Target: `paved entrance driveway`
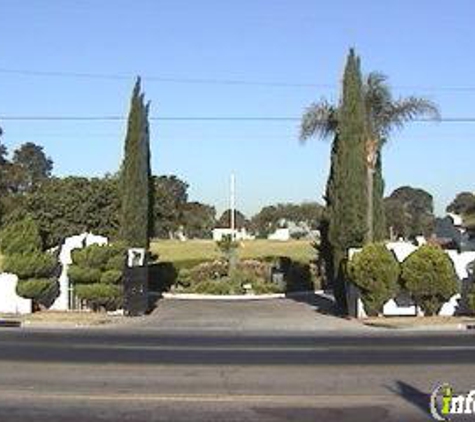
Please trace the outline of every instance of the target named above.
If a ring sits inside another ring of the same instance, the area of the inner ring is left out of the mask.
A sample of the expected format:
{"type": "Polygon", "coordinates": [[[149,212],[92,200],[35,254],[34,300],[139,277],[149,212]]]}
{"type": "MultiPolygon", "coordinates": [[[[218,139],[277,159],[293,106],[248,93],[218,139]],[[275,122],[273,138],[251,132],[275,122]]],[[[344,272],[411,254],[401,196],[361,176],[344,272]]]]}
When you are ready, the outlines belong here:
{"type": "Polygon", "coordinates": [[[302,297],[295,298],[254,300],[202,300],[163,299],[158,302],[157,307],[152,314],[142,320],[140,325],[167,330],[220,330],[243,331],[306,331],[343,330],[371,330],[358,322],[344,319],[332,315],[333,302],[323,295],[307,295],[302,297]]]}

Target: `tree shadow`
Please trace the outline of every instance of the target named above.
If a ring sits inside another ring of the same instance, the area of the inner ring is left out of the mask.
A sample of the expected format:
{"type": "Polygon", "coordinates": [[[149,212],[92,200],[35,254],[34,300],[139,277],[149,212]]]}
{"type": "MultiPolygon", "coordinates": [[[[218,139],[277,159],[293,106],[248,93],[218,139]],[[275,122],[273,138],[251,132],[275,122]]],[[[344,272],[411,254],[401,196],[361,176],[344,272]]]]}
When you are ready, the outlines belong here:
{"type": "Polygon", "coordinates": [[[148,307],[149,308],[148,313],[152,312],[157,306],[158,301],[163,297],[163,293],[169,291],[171,287],[176,283],[178,276],[178,271],[172,262],[160,262],[159,263],[155,263],[148,266],[148,296],[149,300],[148,307]]]}
{"type": "Polygon", "coordinates": [[[286,298],[293,300],[297,302],[304,303],[314,308],[314,311],[321,314],[329,315],[337,317],[342,317],[341,312],[340,314],[334,300],[330,297],[322,293],[310,292],[298,292],[294,293],[288,292],[290,293],[286,293],[286,298]]]}
{"type": "Polygon", "coordinates": [[[395,387],[391,386],[386,387],[389,391],[395,394],[414,406],[427,415],[431,417],[430,406],[430,395],[407,383],[403,381],[397,380],[395,387]]]}

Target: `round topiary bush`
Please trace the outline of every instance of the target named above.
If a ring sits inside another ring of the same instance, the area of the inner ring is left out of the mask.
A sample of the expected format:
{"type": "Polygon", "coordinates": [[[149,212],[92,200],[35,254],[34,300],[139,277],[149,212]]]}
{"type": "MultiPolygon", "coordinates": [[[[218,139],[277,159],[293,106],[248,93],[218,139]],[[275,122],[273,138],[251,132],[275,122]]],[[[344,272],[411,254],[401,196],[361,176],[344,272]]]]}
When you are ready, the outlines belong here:
{"type": "Polygon", "coordinates": [[[348,264],[348,274],[351,281],[360,289],[365,309],[368,315],[378,315],[382,310],[384,303],[395,296],[398,290],[398,280],[400,273],[400,266],[392,252],[389,251],[384,244],[378,243],[373,243],[365,246],[360,252],[356,253],[348,264]]]}
{"type": "Polygon", "coordinates": [[[409,291],[415,301],[422,309],[426,315],[433,315],[438,313],[442,305],[459,291],[458,279],[452,262],[449,257],[440,247],[433,245],[424,245],[415,251],[403,262],[401,280],[403,287],[409,291]]]}

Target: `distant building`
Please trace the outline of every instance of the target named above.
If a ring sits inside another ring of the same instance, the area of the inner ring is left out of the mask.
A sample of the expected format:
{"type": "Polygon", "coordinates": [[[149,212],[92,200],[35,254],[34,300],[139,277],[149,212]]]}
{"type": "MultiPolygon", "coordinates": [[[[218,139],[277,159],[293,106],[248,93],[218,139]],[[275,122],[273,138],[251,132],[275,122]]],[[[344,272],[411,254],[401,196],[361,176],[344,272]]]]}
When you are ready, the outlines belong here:
{"type": "Polygon", "coordinates": [[[220,241],[227,236],[232,236],[234,232],[234,240],[254,240],[256,236],[250,235],[247,231],[245,227],[239,229],[223,228],[217,228],[213,229],[212,233],[214,241],[220,241]]]}

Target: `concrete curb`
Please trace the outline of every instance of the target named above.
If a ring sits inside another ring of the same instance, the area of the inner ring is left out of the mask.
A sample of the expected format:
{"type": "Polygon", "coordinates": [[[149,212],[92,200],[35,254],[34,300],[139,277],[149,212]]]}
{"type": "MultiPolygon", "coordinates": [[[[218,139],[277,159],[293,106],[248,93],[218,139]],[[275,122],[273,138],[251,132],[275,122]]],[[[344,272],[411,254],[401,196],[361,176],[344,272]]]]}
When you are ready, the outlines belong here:
{"type": "Polygon", "coordinates": [[[319,295],[324,294],[324,290],[320,290],[313,292],[296,292],[285,294],[286,293],[265,294],[255,295],[257,294],[235,295],[214,295],[208,294],[186,293],[163,293],[162,297],[167,299],[188,300],[263,300],[274,299],[295,298],[302,297],[310,295],[319,294],[319,295]]]}
{"type": "Polygon", "coordinates": [[[272,294],[268,294],[256,295],[252,294],[242,295],[215,295],[207,294],[185,293],[163,293],[163,298],[169,299],[182,300],[256,300],[277,299],[281,299],[286,297],[284,293],[272,294]]]}

